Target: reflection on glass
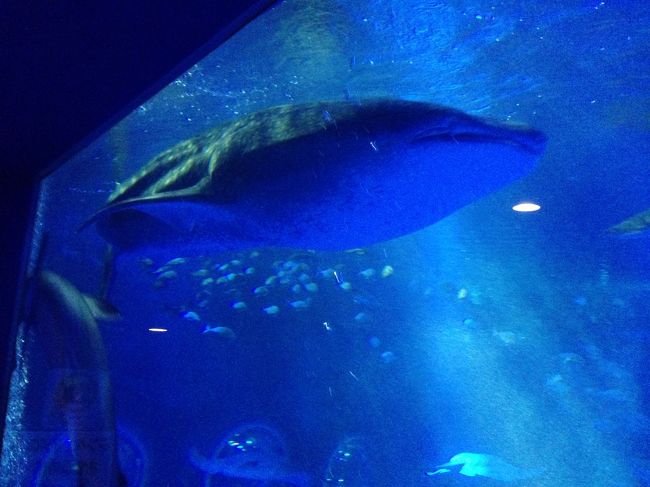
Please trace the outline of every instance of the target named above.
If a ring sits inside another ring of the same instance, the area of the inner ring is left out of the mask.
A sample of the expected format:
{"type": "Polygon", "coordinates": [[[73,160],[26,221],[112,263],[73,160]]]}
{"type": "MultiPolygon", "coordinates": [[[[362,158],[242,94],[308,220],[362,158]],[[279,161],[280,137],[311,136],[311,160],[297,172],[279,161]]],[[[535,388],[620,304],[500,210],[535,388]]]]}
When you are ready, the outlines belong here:
{"type": "Polygon", "coordinates": [[[297,487],[305,487],[311,484],[307,474],[291,470],[286,444],[281,435],[274,429],[267,425],[251,423],[243,425],[232,431],[222,439],[211,457],[204,457],[195,449],[190,450],[190,461],[197,468],[206,473],[205,486],[220,485],[219,478],[226,478],[253,481],[262,481],[267,485],[283,485],[297,487]]]}
{"type": "Polygon", "coordinates": [[[332,453],[329,459],[324,475],[324,485],[344,485],[350,487],[363,487],[370,486],[367,459],[363,442],[359,437],[346,437],[341,440],[332,453]]]}

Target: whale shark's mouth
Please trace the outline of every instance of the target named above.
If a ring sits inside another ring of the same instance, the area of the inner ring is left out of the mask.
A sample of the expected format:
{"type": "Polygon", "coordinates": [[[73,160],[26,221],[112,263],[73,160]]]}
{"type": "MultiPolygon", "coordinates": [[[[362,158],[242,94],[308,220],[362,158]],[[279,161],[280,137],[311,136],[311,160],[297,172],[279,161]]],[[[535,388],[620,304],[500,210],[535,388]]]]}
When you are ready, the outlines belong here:
{"type": "Polygon", "coordinates": [[[544,133],[519,124],[502,123],[494,122],[477,123],[476,119],[466,119],[453,115],[444,124],[433,126],[413,137],[412,142],[416,143],[430,141],[464,143],[486,143],[510,145],[535,155],[541,155],[545,150],[547,139],[544,133]]]}

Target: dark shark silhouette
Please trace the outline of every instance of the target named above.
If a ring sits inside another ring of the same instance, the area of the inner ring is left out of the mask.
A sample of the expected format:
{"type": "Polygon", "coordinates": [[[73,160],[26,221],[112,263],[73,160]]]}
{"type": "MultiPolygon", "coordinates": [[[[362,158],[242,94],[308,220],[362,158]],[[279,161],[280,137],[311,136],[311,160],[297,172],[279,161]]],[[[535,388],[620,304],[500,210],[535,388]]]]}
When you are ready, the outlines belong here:
{"type": "Polygon", "coordinates": [[[273,107],[241,118],[171,147],[146,164],[143,169],[126,181],[111,195],[106,206],[91,218],[103,236],[122,250],[135,250],[173,248],[176,256],[189,247],[215,251],[267,246],[328,250],[357,248],[405,235],[430,225],[458,209],[522,177],[532,169],[547,144],[543,133],[526,127],[487,121],[450,108],[426,103],[381,99],[358,102],[323,102],[273,107]]]}
{"type": "Polygon", "coordinates": [[[107,304],[82,293],[70,282],[54,272],[43,270],[35,275],[29,284],[33,289],[27,320],[34,327],[38,341],[45,352],[48,368],[56,373],[57,380],[52,386],[52,407],[48,414],[55,423],[62,422],[66,428],[75,465],[71,467],[71,474],[76,476],[76,485],[83,486],[103,485],[113,487],[127,485],[118,465],[115,425],[111,390],[106,353],[96,319],[113,320],[119,318],[119,313],[107,304]]]}

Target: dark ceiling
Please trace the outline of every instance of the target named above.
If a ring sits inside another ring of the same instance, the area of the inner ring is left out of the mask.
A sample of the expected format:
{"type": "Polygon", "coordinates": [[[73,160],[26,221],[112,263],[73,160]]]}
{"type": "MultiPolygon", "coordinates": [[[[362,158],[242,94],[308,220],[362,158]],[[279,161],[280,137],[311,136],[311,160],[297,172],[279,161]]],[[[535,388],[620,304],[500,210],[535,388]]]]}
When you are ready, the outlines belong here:
{"type": "Polygon", "coordinates": [[[75,147],[87,137],[129,111],[177,76],[248,21],[273,2],[248,0],[226,1],[204,0],[168,0],[159,2],[127,1],[18,1],[2,2],[0,16],[0,54],[2,58],[2,74],[0,136],[4,169],[22,173],[47,166],[75,147]]]}

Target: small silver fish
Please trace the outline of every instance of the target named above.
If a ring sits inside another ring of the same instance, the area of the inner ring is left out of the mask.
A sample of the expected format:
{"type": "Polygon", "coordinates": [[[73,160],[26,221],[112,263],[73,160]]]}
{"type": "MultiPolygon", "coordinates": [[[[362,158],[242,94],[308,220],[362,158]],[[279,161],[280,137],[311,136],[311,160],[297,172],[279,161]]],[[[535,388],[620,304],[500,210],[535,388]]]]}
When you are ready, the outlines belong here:
{"type": "Polygon", "coordinates": [[[355,314],[354,320],[358,322],[365,322],[368,320],[368,316],[367,314],[363,312],[359,312],[356,316],[355,314]]]}
{"type": "Polygon", "coordinates": [[[394,272],[394,268],[392,266],[388,265],[387,265],[385,266],[384,266],[381,272],[382,277],[386,278],[387,277],[391,276],[394,272]]]}
{"type": "Polygon", "coordinates": [[[286,270],[293,270],[298,267],[299,264],[296,262],[292,260],[285,261],[282,267],[286,270]]]}
{"type": "Polygon", "coordinates": [[[201,321],[201,319],[199,315],[196,312],[192,311],[188,311],[182,315],[182,317],[190,321],[201,321]]]}
{"type": "Polygon", "coordinates": [[[263,312],[264,310],[267,314],[272,315],[277,314],[279,311],[280,310],[278,306],[274,305],[273,305],[263,308],[263,312]]]}
{"type": "Polygon", "coordinates": [[[380,356],[382,361],[387,364],[393,362],[396,358],[394,353],[390,351],[384,351],[380,356]]]}
{"type": "Polygon", "coordinates": [[[175,279],[177,276],[177,272],[173,270],[167,270],[161,273],[160,273],[157,279],[160,280],[168,280],[175,279]]]}
{"type": "Polygon", "coordinates": [[[319,289],[317,284],[313,282],[309,282],[309,283],[304,284],[305,289],[310,292],[317,292],[318,290],[319,289]]]}
{"type": "Polygon", "coordinates": [[[202,333],[204,334],[209,333],[213,333],[219,336],[230,340],[235,338],[236,336],[232,329],[228,327],[222,326],[218,326],[212,327],[206,324],[204,329],[202,333]]]}
{"type": "Polygon", "coordinates": [[[368,279],[372,277],[376,274],[376,271],[372,268],[368,268],[364,270],[359,272],[359,276],[360,275],[365,278],[368,279]]]}
{"type": "Polygon", "coordinates": [[[335,270],[331,268],[329,268],[319,271],[320,276],[324,278],[331,278],[335,276],[335,270]]]}
{"type": "Polygon", "coordinates": [[[298,300],[289,302],[289,305],[295,309],[305,309],[309,307],[311,301],[312,300],[308,299],[306,300],[298,300]]]}

